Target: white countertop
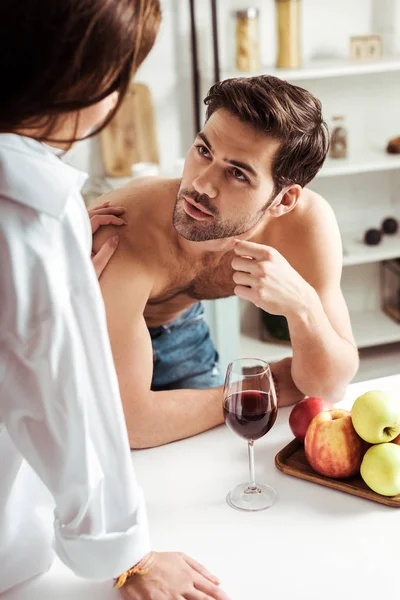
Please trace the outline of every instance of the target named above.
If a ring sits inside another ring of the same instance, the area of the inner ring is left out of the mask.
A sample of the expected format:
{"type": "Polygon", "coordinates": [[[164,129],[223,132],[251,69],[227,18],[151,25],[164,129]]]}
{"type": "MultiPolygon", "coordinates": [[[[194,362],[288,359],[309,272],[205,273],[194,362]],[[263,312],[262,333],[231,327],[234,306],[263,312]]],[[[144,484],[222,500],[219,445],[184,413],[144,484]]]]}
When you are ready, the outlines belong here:
{"type": "MultiPolygon", "coordinates": [[[[272,485],[278,491],[278,499],[271,509],[257,513],[243,513],[230,508],[225,501],[226,493],[237,484],[246,482],[248,477],[247,443],[223,426],[190,439],[153,449],[135,452],[133,457],[138,475],[146,496],[154,550],[182,550],[200,561],[221,579],[223,587],[233,600],[267,599],[272,600],[375,600],[399,597],[400,510],[285,475],[274,467],[274,457],[292,438],[288,425],[289,408],[280,409],[276,423],[270,432],[255,444],[256,480],[272,485]]],[[[48,574],[3,595],[1,600],[112,600],[121,597],[108,583],[96,584],[77,578],[57,560],[48,574]]],[[[348,409],[358,395],[370,389],[381,389],[400,394],[400,375],[351,385],[341,406],[348,409]]]]}

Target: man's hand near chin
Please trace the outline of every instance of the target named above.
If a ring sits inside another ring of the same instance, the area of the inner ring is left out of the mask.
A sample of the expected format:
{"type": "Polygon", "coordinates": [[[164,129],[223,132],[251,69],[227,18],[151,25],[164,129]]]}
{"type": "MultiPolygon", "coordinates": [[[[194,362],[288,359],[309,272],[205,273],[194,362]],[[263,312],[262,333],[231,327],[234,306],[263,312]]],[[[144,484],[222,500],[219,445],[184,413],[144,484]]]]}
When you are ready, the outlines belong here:
{"type": "MultiPolygon", "coordinates": [[[[119,215],[125,212],[125,208],[121,206],[110,206],[110,202],[106,202],[101,205],[88,211],[91,223],[92,237],[100,227],[106,225],[114,225],[118,226],[125,225],[126,223],[119,215]]],[[[99,279],[104,269],[113,255],[118,245],[119,239],[118,235],[114,235],[107,239],[96,253],[92,250],[91,256],[98,280],[99,279]]]]}

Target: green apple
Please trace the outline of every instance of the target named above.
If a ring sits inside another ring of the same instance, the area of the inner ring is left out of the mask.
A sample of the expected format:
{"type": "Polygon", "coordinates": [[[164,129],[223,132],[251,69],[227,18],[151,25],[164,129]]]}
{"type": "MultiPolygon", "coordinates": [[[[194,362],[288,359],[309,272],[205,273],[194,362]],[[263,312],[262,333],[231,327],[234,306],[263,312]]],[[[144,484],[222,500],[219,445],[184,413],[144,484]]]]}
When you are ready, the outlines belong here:
{"type": "Polygon", "coordinates": [[[351,410],[352,423],[358,435],[366,441],[372,444],[375,444],[392,441],[400,432],[400,400],[383,391],[377,390],[372,390],[358,397],[355,401],[351,410]]]}
{"type": "Polygon", "coordinates": [[[365,454],[361,464],[360,471],[362,478],[369,488],[379,494],[386,496],[394,496],[400,493],[400,445],[389,443],[382,443],[370,447],[365,454]]]}

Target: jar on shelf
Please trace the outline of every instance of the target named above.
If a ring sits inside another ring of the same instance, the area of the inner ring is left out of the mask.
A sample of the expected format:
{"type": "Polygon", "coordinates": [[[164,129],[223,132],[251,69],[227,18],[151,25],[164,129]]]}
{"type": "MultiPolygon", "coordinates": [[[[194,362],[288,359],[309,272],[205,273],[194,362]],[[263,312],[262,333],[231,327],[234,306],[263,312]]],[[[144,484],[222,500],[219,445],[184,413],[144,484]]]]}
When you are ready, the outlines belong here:
{"type": "Polygon", "coordinates": [[[301,4],[301,0],[275,0],[277,24],[277,53],[276,68],[297,68],[301,67],[301,39],[300,32],[301,26],[300,22],[301,4]]]}
{"type": "Polygon", "coordinates": [[[330,142],[329,153],[330,158],[346,158],[348,151],[348,134],[344,116],[333,116],[331,120],[330,142]]]}
{"type": "Polygon", "coordinates": [[[260,69],[259,31],[259,10],[253,6],[246,9],[235,11],[236,27],[236,53],[236,67],[239,71],[250,72],[254,72],[260,69]]]}

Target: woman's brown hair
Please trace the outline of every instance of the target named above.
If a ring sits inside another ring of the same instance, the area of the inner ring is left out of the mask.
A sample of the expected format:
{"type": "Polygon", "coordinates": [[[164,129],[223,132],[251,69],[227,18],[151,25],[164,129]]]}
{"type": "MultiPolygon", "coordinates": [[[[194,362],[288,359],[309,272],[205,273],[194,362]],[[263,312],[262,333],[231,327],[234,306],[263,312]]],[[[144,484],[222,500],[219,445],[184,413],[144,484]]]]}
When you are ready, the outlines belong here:
{"type": "Polygon", "coordinates": [[[206,116],[207,120],[217,109],[225,109],[242,121],[279,141],[280,146],[274,159],[272,173],[275,187],[274,195],[278,194],[285,185],[298,184],[303,187],[313,179],[323,164],[326,157],[329,145],[328,128],[322,116],[320,101],[308,91],[273,76],[264,75],[254,77],[229,79],[213,85],[204,101],[207,107],[206,116]]]}
{"type": "Polygon", "coordinates": [[[40,129],[44,131],[39,139],[51,141],[51,133],[59,118],[71,112],[80,110],[95,104],[115,91],[119,92],[118,103],[105,121],[92,135],[104,127],[113,117],[123,100],[134,72],[144,60],[154,44],[161,18],[160,0],[0,0],[0,70],[2,81],[2,91],[0,95],[0,132],[12,132],[21,129],[40,129]]]}

